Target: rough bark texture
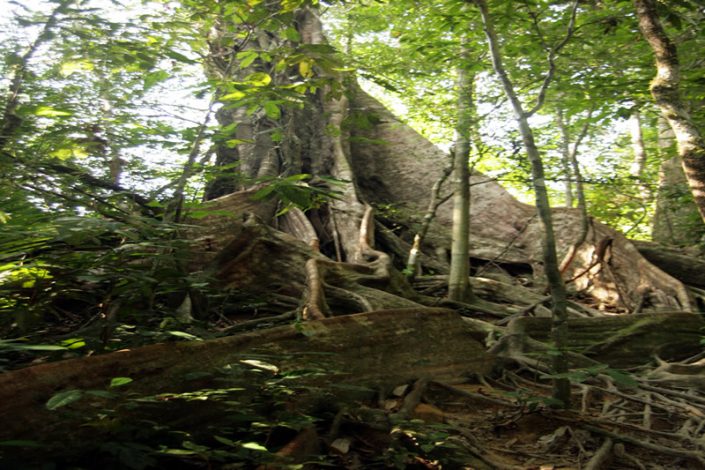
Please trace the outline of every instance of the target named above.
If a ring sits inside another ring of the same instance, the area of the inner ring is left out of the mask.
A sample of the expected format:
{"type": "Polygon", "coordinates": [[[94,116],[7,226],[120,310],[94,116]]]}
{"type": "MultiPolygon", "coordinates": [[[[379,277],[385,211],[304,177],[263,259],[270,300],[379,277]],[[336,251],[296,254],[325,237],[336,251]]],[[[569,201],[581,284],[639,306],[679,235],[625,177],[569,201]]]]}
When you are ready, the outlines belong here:
{"type": "Polygon", "coordinates": [[[667,273],[688,285],[701,288],[705,288],[705,258],[695,250],[678,250],[671,247],[649,242],[634,242],[639,251],[648,261],[667,273]]]}
{"type": "Polygon", "coordinates": [[[655,200],[655,210],[653,219],[652,238],[654,242],[667,245],[690,246],[698,243],[705,232],[705,227],[702,223],[687,182],[680,159],[677,155],[677,151],[674,134],[666,119],[661,115],[658,119],[658,143],[659,155],[662,161],[659,171],[658,185],[655,200]]]}
{"type": "Polygon", "coordinates": [[[652,237],[655,242],[668,245],[683,246],[691,246],[701,242],[705,229],[693,200],[683,169],[679,156],[664,160],[660,167],[655,211],[653,224],[652,237]]]}
{"type": "MultiPolygon", "coordinates": [[[[443,152],[396,118],[378,102],[358,89],[351,98],[351,111],[366,114],[374,124],[351,130],[352,141],[351,145],[352,165],[361,197],[372,204],[393,204],[395,211],[389,217],[406,227],[419,226],[428,202],[427,192],[419,189],[432,187],[444,169],[447,159],[443,152]]],[[[472,257],[481,260],[493,260],[510,265],[532,267],[537,275],[542,274],[541,227],[535,216],[535,208],[518,201],[492,179],[475,172],[470,178],[474,189],[471,194],[470,251],[472,257]]],[[[610,271],[620,283],[619,287],[605,275],[593,274],[576,279],[576,287],[606,303],[622,303],[634,306],[646,290],[660,296],[668,308],[689,308],[690,302],[683,285],[646,261],[624,236],[594,220],[586,241],[577,252],[576,259],[564,275],[564,279],[570,279],[588,267],[600,241],[606,238],[613,238],[612,255],[609,265],[610,271]]],[[[563,258],[580,234],[581,215],[578,209],[553,208],[553,217],[558,255],[563,258]]],[[[449,229],[452,218],[452,204],[446,203],[439,207],[436,219],[427,235],[426,254],[433,256],[436,248],[450,249],[449,229]]]]}
{"type": "MultiPolygon", "coordinates": [[[[657,357],[667,361],[678,360],[694,356],[700,352],[701,330],[705,325],[705,321],[698,315],[686,314],[649,314],[598,318],[569,319],[568,324],[568,339],[572,352],[584,355],[615,368],[628,368],[651,364],[657,357]]],[[[548,332],[550,325],[550,318],[521,318],[513,321],[509,326],[507,334],[519,339],[511,344],[523,344],[521,353],[538,352],[523,340],[529,338],[543,342],[548,340],[548,332]]],[[[587,367],[586,363],[573,363],[573,367],[587,367]]],[[[550,360],[547,356],[544,361],[550,360]]]]}
{"type": "Polygon", "coordinates": [[[677,140],[678,150],[689,185],[702,219],[705,221],[705,141],[692,119],[680,97],[680,68],[677,49],[666,33],[660,21],[656,2],[652,0],[634,0],[640,29],[653,51],[656,59],[657,75],[652,81],[650,87],[653,98],[671,127],[677,140]]]}
{"type": "MultiPolygon", "coordinates": [[[[346,384],[369,387],[389,388],[419,378],[452,381],[471,373],[487,374],[493,362],[470,328],[452,311],[441,309],[408,309],[344,316],[306,324],[300,327],[292,325],[210,341],[155,345],[98,356],[45,364],[0,375],[0,439],[37,439],[37,430],[41,428],[41,438],[47,447],[42,449],[41,458],[64,453],[80,454],[81,449],[89,449],[96,435],[110,432],[109,427],[80,427],[95,418],[94,413],[104,407],[119,410],[118,416],[137,425],[145,416],[130,411],[128,405],[134,397],[153,396],[162,393],[179,393],[225,387],[220,371],[243,360],[262,357],[283,372],[302,369],[317,369],[325,373],[302,381],[298,385],[315,384],[321,387],[346,384]],[[111,377],[134,377],[135,381],[125,388],[126,392],[108,400],[87,397],[63,409],[49,412],[44,405],[54,394],[68,389],[105,390],[111,377]],[[187,379],[195,372],[199,372],[199,378],[187,379]]],[[[190,408],[191,416],[160,416],[160,423],[187,422],[205,424],[204,417],[210,421],[219,420],[217,403],[190,408]]],[[[301,403],[316,399],[314,390],[292,398],[301,403]]],[[[335,400],[346,401],[345,389],[341,387],[335,400]]],[[[13,454],[10,447],[3,457],[8,458],[13,454]]]]}

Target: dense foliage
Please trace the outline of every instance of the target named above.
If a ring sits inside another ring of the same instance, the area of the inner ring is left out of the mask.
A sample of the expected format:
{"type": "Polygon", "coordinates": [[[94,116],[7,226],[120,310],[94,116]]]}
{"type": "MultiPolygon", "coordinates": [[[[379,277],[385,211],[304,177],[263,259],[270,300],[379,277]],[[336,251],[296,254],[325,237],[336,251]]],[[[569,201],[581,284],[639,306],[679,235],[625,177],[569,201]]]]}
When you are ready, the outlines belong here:
{"type": "MultiPolygon", "coordinates": [[[[247,292],[216,290],[210,273],[194,268],[187,257],[191,223],[210,214],[200,205],[212,185],[224,175],[244,186],[255,186],[254,200],[278,199],[278,216],[294,208],[311,210],[338,196],[335,179],[317,187],[308,173],[246,178],[236,164],[218,164],[219,152],[254,143],[238,137],[238,124],[221,125],[217,115],[237,108],[266,122],[268,137],[275,146],[286,138],[282,117],[304,107],[305,98],[326,92],[337,98],[345,92],[342,76],[353,76],[428,139],[449,150],[458,126],[455,75],[460,68],[468,77],[471,165],[501,181],[521,198],[530,201],[532,174],[510,106],[492,67],[476,2],[395,0],[318,2],[314,0],[157,1],[46,0],[35,4],[0,2],[9,13],[0,27],[0,371],[32,363],[116,350],[157,341],[211,338],[227,333],[216,328],[226,316],[248,315],[267,303],[247,292]],[[317,8],[326,24],[329,43],[305,44],[295,26],[297,9],[317,8]],[[243,80],[233,81],[231,70],[242,70],[243,80]],[[272,48],[254,47],[270,40],[272,48]]],[[[639,31],[631,2],[620,0],[579,1],[574,34],[566,36],[572,2],[548,0],[488,1],[502,47],[506,69],[526,109],[537,109],[531,120],[545,168],[552,205],[576,206],[576,189],[584,190],[587,213],[637,238],[648,239],[659,217],[657,202],[666,200],[687,235],[658,241],[697,243],[705,231],[681,174],[665,176],[664,164],[676,156],[674,139],[666,134],[649,92],[654,56],[639,31]]],[[[135,408],[161,401],[220,400],[232,410],[231,428],[214,430],[198,443],[154,422],[140,430],[161,443],[161,447],[139,447],[133,442],[107,444],[101,455],[114,455],[127,467],[142,468],[172,457],[220,462],[235,458],[255,465],[272,459],[262,442],[286,441],[316,418],[288,412],[283,399],[297,388],[268,363],[256,358],[222,374],[226,388],[205,396],[134,397],[135,408]],[[251,401],[236,401],[244,389],[251,401]],[[279,408],[265,409],[273,400],[279,408]]],[[[661,17],[679,50],[683,75],[682,92],[697,124],[705,125],[705,65],[699,52],[705,44],[702,1],[680,0],[659,4],[661,17]]],[[[376,457],[381,465],[402,467],[418,454],[432,455],[434,441],[443,452],[445,435],[441,428],[433,435],[416,434],[414,446],[376,457]]],[[[117,376],[106,390],[65,390],[46,405],[56,410],[84,398],[105,399],[132,380],[117,376]]],[[[272,308],[270,313],[285,314],[292,306],[272,308]]],[[[109,417],[114,409],[98,410],[109,417]]]]}

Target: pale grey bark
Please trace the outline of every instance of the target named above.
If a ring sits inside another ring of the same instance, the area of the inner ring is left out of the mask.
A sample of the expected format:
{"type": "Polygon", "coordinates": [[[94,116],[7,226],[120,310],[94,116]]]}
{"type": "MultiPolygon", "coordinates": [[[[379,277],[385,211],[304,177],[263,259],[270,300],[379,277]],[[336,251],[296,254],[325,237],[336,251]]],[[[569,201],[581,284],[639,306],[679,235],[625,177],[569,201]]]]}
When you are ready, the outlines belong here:
{"type": "Polygon", "coordinates": [[[640,112],[637,110],[632,113],[629,122],[629,128],[633,159],[630,169],[630,175],[637,180],[639,187],[641,197],[644,205],[650,205],[651,193],[648,185],[644,182],[644,172],[646,167],[647,155],[642,129],[642,121],[640,112]]]}
{"type": "Polygon", "coordinates": [[[463,46],[460,64],[457,71],[457,119],[455,135],[453,184],[455,188],[453,198],[453,217],[451,258],[448,287],[448,296],[450,300],[461,301],[467,301],[473,296],[469,281],[470,264],[469,257],[469,230],[470,196],[469,171],[468,167],[471,147],[472,106],[474,77],[467,69],[469,58],[467,47],[463,46]]]}
{"type": "MultiPolygon", "coordinates": [[[[570,143],[570,135],[566,124],[563,119],[560,119],[565,148],[567,148],[567,154],[564,154],[564,159],[567,159],[569,165],[575,182],[575,191],[577,202],[577,208],[580,213],[580,232],[577,238],[573,243],[564,258],[559,267],[561,274],[565,273],[566,270],[573,261],[578,250],[585,241],[588,234],[590,221],[587,209],[587,204],[584,189],[582,173],[578,159],[578,150],[582,142],[587,135],[590,126],[590,122],[594,109],[590,109],[586,117],[582,127],[571,148],[570,143]]],[[[563,111],[559,110],[559,118],[563,111]]]]}
{"type": "Polygon", "coordinates": [[[568,127],[568,123],[566,123],[563,110],[559,108],[556,115],[558,127],[561,132],[561,149],[562,157],[561,161],[565,180],[564,183],[564,189],[565,207],[572,208],[574,203],[573,188],[573,174],[571,162],[570,139],[571,141],[570,131],[568,127]]]}

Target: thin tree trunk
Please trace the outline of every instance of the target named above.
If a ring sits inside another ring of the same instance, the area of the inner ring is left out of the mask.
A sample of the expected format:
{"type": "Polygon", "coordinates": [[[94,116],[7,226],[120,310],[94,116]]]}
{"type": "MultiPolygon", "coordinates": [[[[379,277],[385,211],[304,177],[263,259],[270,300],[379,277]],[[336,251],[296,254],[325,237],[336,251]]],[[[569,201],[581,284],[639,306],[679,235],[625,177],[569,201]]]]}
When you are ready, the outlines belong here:
{"type": "Polygon", "coordinates": [[[455,159],[454,152],[449,152],[449,158],[448,165],[443,171],[439,179],[435,182],[431,192],[431,196],[428,208],[424,217],[422,227],[415,236],[412,246],[407,259],[406,267],[404,273],[409,280],[413,280],[417,274],[418,257],[421,247],[435,217],[437,211],[440,206],[452,196],[451,194],[441,198],[440,192],[445,182],[453,171],[455,159]]]}
{"type": "Polygon", "coordinates": [[[574,199],[572,184],[573,174],[571,162],[570,139],[570,132],[568,126],[570,124],[565,121],[563,110],[559,108],[557,112],[557,122],[561,135],[561,139],[562,163],[565,181],[564,186],[565,207],[572,208],[574,199]]]}
{"type": "MultiPolygon", "coordinates": [[[[526,112],[517,95],[513,84],[504,67],[499,47],[499,43],[488,8],[486,0],[475,0],[479,7],[494,69],[500,79],[507,96],[512,105],[532,171],[532,182],[535,194],[536,206],[543,228],[543,252],[544,268],[552,298],[552,338],[559,353],[553,358],[553,373],[560,374],[567,372],[567,363],[565,354],[567,331],[567,303],[565,287],[559,270],[551,211],[545,180],[542,158],[536,146],[532,129],[527,119],[540,108],[543,102],[547,88],[555,71],[554,59],[559,50],[565,45],[573,32],[578,1],[573,4],[570,24],[565,39],[549,52],[549,68],[538,96],[537,102],[530,112],[526,112]]],[[[564,378],[554,380],[553,396],[567,408],[570,404],[570,382],[564,378]]]]}
{"type": "Polygon", "coordinates": [[[469,228],[470,198],[469,175],[468,165],[471,145],[472,108],[474,75],[467,70],[469,55],[467,45],[462,45],[461,61],[457,71],[457,91],[458,95],[457,108],[458,113],[455,133],[454,164],[453,226],[452,231],[451,259],[448,286],[448,299],[456,301],[469,301],[472,297],[472,291],[469,282],[470,265],[469,260],[469,228]]]}
{"type": "Polygon", "coordinates": [[[705,222],[705,141],[690,116],[680,97],[679,89],[680,81],[680,68],[676,46],[668,37],[659,19],[655,0],[634,0],[640,30],[654,52],[656,62],[657,74],[650,84],[650,91],[655,101],[674,132],[677,142],[678,150],[690,188],[701,217],[705,222]]]}
{"type": "MultiPolygon", "coordinates": [[[[559,267],[561,274],[565,272],[572,262],[579,248],[585,241],[587,237],[590,223],[587,208],[581,169],[578,159],[578,149],[588,132],[593,111],[593,109],[590,109],[581,129],[571,149],[568,143],[569,151],[567,157],[572,170],[571,172],[575,180],[575,193],[577,200],[577,208],[581,214],[580,223],[580,233],[577,239],[571,246],[559,267]]],[[[565,139],[569,138],[568,134],[564,134],[565,139]]]]}
{"type": "Polygon", "coordinates": [[[651,193],[648,187],[643,180],[647,157],[643,136],[640,111],[636,110],[630,117],[630,135],[633,154],[633,161],[630,170],[630,175],[637,179],[641,197],[645,205],[648,205],[651,198],[651,193]]]}

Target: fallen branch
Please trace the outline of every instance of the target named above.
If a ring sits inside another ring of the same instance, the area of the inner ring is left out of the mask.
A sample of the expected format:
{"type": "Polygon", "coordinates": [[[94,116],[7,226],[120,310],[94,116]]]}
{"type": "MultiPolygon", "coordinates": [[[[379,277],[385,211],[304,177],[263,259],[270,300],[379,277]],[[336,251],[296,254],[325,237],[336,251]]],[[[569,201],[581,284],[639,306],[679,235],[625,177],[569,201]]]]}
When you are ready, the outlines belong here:
{"type": "Polygon", "coordinates": [[[600,470],[606,468],[612,455],[613,442],[611,438],[606,438],[603,444],[593,456],[584,468],[586,470],[600,470]]]}

